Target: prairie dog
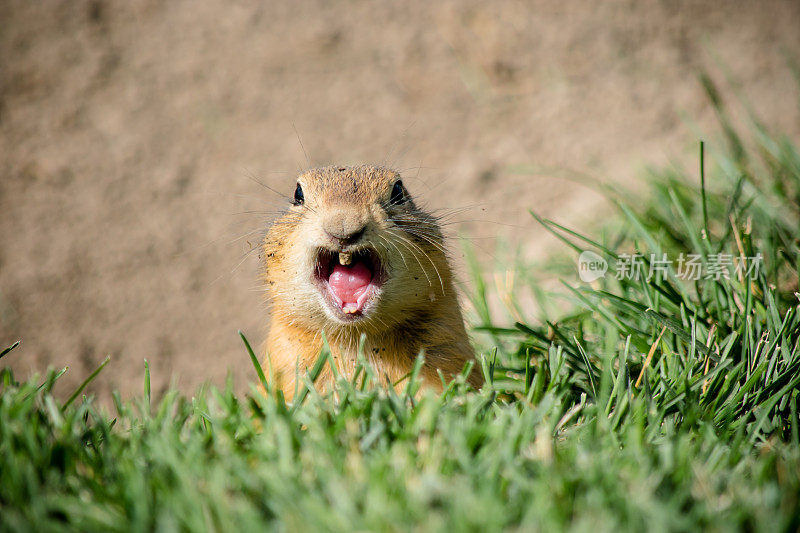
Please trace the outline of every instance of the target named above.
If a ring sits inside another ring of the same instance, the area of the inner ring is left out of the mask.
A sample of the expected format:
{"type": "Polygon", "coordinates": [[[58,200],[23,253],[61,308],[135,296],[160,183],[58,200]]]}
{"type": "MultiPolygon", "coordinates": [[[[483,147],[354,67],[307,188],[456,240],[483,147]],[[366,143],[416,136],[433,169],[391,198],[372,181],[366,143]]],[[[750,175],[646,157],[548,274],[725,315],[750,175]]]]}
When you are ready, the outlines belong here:
{"type": "MultiPolygon", "coordinates": [[[[440,228],[435,217],[416,206],[397,173],[377,166],[317,168],[299,175],[290,208],[269,229],[264,244],[266,263],[265,281],[271,309],[271,322],[266,347],[265,372],[272,376],[273,383],[289,400],[294,396],[297,371],[302,375],[316,363],[326,335],[338,371],[349,378],[356,367],[360,341],[364,335],[363,353],[385,383],[396,384],[412,370],[417,354],[424,349],[424,364],[420,374],[425,385],[441,389],[439,371],[449,380],[462,371],[466,362],[474,359],[474,352],[468,340],[440,228]]],[[[477,389],[484,382],[477,361],[467,381],[477,389]]],[[[318,384],[331,379],[327,366],[318,384]]]]}

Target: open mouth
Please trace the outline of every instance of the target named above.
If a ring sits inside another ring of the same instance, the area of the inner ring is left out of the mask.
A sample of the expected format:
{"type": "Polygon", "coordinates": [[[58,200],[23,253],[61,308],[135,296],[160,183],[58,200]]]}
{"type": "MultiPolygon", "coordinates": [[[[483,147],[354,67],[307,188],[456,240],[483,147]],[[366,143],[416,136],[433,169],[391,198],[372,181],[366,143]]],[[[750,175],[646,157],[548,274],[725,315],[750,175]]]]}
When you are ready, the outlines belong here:
{"type": "Polygon", "coordinates": [[[321,249],[318,253],[316,264],[315,275],[320,290],[334,308],[342,313],[342,318],[352,319],[361,316],[366,305],[379,289],[383,282],[385,277],[378,254],[372,249],[362,249],[351,252],[336,252],[325,249],[321,249]]]}

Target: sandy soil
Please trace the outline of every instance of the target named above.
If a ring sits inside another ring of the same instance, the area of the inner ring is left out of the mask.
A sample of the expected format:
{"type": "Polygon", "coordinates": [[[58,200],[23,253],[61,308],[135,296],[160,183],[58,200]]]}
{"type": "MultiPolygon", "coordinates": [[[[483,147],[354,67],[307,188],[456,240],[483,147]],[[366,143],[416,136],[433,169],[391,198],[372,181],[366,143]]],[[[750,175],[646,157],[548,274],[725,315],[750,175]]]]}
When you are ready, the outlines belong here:
{"type": "Polygon", "coordinates": [[[296,130],[312,164],[384,162],[404,171],[410,190],[434,207],[470,207],[454,228],[478,237],[505,235],[521,241],[534,256],[547,244],[525,210],[532,208],[572,225],[599,215],[601,203],[588,189],[558,177],[567,168],[633,184],[643,164],[676,156],[691,162],[695,139],[685,117],[706,128],[714,121],[695,75],[705,67],[721,80],[727,67],[767,123],[795,136],[800,130],[796,87],[784,56],[800,57],[800,2],[616,1],[590,7],[585,2],[324,2],[56,1],[1,0],[0,15],[0,346],[23,338],[22,348],[7,360],[23,376],[50,366],[71,366],[66,385],[77,383],[109,353],[114,358],[93,389],[103,395],[113,386],[128,395],[141,389],[143,358],[151,360],[155,391],[172,381],[186,391],[207,379],[221,384],[230,370],[241,387],[253,373],[235,330],[241,328],[258,344],[266,317],[258,280],[259,259],[248,252],[283,198],[249,178],[289,195],[297,170],[308,166],[296,130]]]}

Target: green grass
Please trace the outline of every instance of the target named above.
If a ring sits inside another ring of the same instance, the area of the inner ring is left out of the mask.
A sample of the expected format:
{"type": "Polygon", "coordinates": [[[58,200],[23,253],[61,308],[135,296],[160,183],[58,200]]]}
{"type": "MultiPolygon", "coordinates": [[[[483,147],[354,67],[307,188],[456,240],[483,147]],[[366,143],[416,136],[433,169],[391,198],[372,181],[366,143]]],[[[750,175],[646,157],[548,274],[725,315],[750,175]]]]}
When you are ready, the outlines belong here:
{"type": "MultiPolygon", "coordinates": [[[[490,385],[478,394],[457,379],[443,394],[417,393],[419,383],[413,375],[402,394],[367,386],[374,378],[366,365],[352,381],[340,379],[334,392],[321,397],[310,384],[319,366],[310,374],[301,400],[290,406],[276,397],[205,387],[189,398],[172,391],[153,404],[146,369],[143,397],[127,403],[114,396],[115,410],[107,414],[82,394],[86,382],[63,402],[51,394],[61,372],[17,382],[9,369],[0,370],[0,530],[260,530],[267,526],[289,530],[592,530],[724,530],[793,531],[800,528],[800,420],[797,413],[800,376],[800,311],[797,291],[800,277],[800,153],[790,141],[769,136],[757,122],[752,140],[739,138],[718,101],[725,139],[721,147],[706,156],[701,188],[699,170],[662,169],[651,176],[652,189],[646,201],[609,191],[620,212],[616,230],[609,224],[599,237],[583,237],[552,221],[538,220],[566,243],[571,262],[581,250],[592,250],[612,262],[624,253],[756,255],[761,252],[765,266],[754,279],[682,280],[672,268],[648,280],[616,279],[613,273],[591,285],[578,282],[574,272],[563,272],[567,283],[553,295],[536,285],[518,288],[543,298],[567,300],[568,312],[536,323],[505,322],[490,313],[488,285],[476,267],[472,300],[484,345],[481,361],[490,385]]],[[[255,357],[246,341],[242,361],[255,357]]],[[[519,279],[532,279],[526,266],[518,272],[519,279]]],[[[253,382],[265,381],[254,369],[253,382]]]]}

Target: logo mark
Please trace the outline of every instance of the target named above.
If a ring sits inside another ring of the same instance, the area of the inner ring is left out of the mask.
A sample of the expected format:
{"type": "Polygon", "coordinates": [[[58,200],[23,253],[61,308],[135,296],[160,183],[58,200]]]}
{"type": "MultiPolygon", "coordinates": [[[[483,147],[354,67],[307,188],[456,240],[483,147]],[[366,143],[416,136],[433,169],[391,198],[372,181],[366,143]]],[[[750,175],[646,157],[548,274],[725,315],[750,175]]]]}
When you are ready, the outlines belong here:
{"type": "Polygon", "coordinates": [[[603,257],[591,251],[583,251],[578,258],[578,273],[580,278],[583,282],[590,283],[604,276],[608,269],[608,263],[603,257]]]}

